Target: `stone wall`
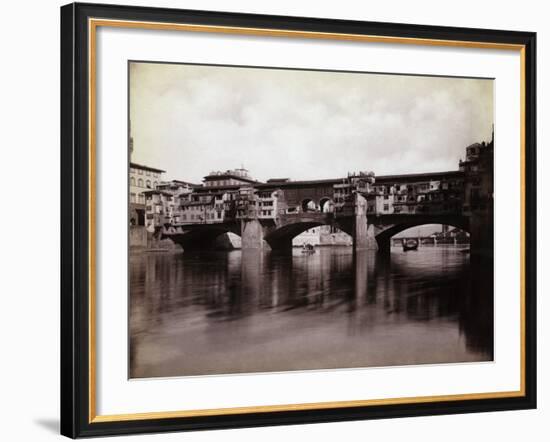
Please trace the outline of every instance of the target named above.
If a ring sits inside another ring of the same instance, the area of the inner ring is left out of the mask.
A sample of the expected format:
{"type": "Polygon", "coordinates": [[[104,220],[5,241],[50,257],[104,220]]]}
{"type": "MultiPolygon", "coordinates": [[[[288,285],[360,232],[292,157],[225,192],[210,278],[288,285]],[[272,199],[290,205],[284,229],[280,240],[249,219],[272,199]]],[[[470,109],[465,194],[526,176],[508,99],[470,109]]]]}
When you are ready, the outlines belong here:
{"type": "Polygon", "coordinates": [[[130,249],[135,249],[146,248],[148,243],[148,233],[145,226],[129,226],[129,245],[130,249]]]}
{"type": "Polygon", "coordinates": [[[180,250],[183,248],[178,244],[174,243],[171,239],[160,239],[150,232],[147,232],[147,250],[155,251],[172,250],[180,250]]]}
{"type": "Polygon", "coordinates": [[[153,233],[147,231],[146,226],[129,226],[129,248],[134,251],[143,250],[181,250],[181,247],[169,239],[163,239],[161,240],[155,237],[153,233]]]}

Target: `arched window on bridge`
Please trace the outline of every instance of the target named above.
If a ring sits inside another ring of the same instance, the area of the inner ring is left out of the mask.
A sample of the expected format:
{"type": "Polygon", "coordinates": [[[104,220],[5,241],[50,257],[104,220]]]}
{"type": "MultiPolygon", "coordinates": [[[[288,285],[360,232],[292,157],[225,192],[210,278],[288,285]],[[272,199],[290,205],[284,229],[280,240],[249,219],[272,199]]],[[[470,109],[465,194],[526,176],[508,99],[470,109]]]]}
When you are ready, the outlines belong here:
{"type": "Polygon", "coordinates": [[[320,200],[320,211],[324,213],[332,213],[334,210],[334,205],[333,201],[330,198],[326,197],[320,200]]]}
{"type": "Polygon", "coordinates": [[[315,203],[312,199],[311,199],[308,198],[303,200],[301,205],[303,213],[304,212],[312,212],[317,210],[317,207],[315,203]]]}
{"type": "Polygon", "coordinates": [[[138,181],[138,187],[143,187],[143,179],[139,178],[138,181]]]}

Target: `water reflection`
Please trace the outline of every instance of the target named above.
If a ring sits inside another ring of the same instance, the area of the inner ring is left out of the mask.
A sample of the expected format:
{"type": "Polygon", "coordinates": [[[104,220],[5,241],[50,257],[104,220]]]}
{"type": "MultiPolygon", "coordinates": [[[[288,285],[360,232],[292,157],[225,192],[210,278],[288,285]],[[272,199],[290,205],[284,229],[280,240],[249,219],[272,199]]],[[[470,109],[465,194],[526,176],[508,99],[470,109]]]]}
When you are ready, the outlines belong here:
{"type": "Polygon", "coordinates": [[[292,257],[258,252],[144,253],[130,257],[130,377],[145,377],[393,365],[492,360],[493,337],[492,268],[487,263],[471,265],[469,256],[452,247],[424,247],[415,252],[405,252],[395,248],[388,258],[370,251],[354,253],[350,247],[320,247],[315,254],[306,255],[294,249],[292,257]]]}

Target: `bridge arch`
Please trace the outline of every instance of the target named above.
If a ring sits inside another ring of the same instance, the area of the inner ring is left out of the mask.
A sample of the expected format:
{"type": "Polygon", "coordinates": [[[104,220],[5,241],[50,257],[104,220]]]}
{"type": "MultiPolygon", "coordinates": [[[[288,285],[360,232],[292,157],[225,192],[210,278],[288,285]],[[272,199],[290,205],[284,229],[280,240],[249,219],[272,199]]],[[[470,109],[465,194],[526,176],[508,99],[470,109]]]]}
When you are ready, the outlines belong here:
{"type": "Polygon", "coordinates": [[[397,234],[408,229],[424,225],[433,224],[440,224],[455,227],[470,233],[469,218],[462,216],[442,216],[435,216],[431,217],[428,216],[424,217],[419,217],[413,220],[406,220],[381,226],[377,226],[377,232],[375,237],[379,250],[389,250],[391,246],[391,238],[397,234]]]}
{"type": "Polygon", "coordinates": [[[341,230],[349,235],[353,235],[351,225],[335,223],[332,213],[326,213],[316,212],[318,213],[303,214],[299,216],[286,216],[281,225],[267,233],[264,238],[272,250],[283,250],[290,249],[294,238],[307,230],[326,225],[338,227],[341,230]]]}
{"type": "Polygon", "coordinates": [[[226,233],[231,233],[240,236],[241,232],[234,226],[219,224],[207,224],[203,225],[199,225],[163,228],[159,231],[161,239],[169,239],[178,244],[185,250],[211,250],[224,248],[222,243],[217,239],[222,235],[226,233]]]}

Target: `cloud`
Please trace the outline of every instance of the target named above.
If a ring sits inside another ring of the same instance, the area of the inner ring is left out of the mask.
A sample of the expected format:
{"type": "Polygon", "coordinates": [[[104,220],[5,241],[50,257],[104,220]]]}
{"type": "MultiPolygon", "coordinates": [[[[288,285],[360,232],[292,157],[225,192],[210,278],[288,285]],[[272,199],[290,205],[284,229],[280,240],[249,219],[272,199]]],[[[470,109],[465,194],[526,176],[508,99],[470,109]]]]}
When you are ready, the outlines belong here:
{"type": "Polygon", "coordinates": [[[271,177],[289,177],[293,179],[315,179],[345,176],[348,171],[373,170],[376,174],[409,173],[456,169],[467,145],[490,138],[493,121],[493,80],[287,70],[144,63],[131,63],[130,68],[130,116],[134,148],[133,161],[165,169],[168,177],[197,182],[212,170],[224,170],[245,165],[257,179],[265,180],[271,177]]]}

